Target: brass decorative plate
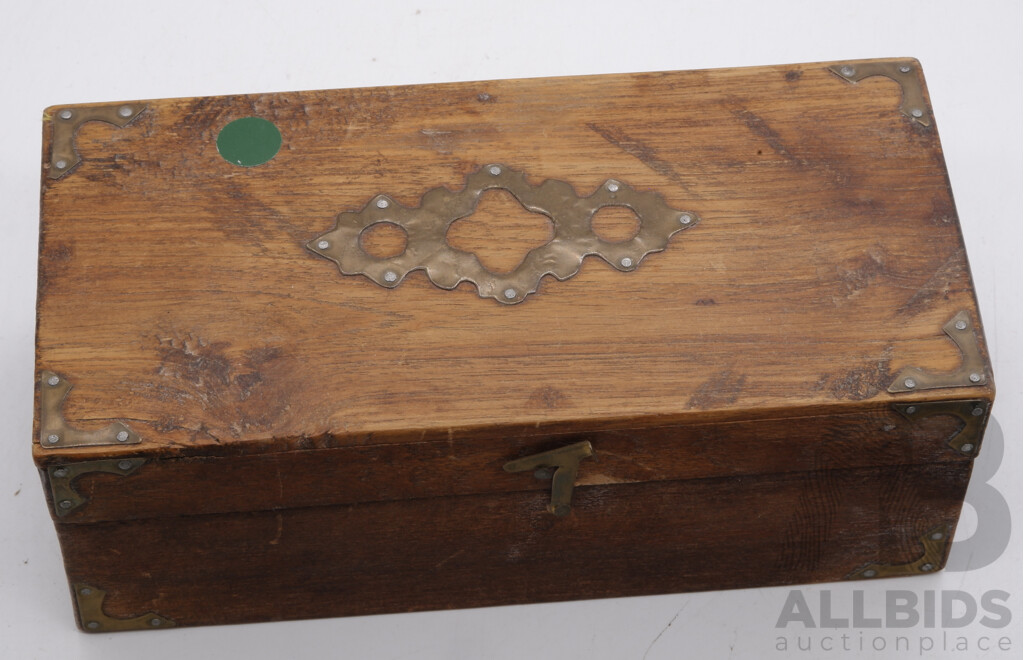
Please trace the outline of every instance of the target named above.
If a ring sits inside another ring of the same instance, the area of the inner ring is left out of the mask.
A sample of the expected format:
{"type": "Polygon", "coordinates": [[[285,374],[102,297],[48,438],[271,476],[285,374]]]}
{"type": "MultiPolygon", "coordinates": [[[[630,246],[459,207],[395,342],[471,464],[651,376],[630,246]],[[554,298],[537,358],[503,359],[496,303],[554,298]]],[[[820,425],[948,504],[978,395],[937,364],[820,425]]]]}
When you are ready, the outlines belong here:
{"type": "Polygon", "coordinates": [[[434,285],[449,291],[465,280],[475,284],[481,297],[489,297],[506,304],[517,304],[538,288],[541,278],[547,274],[564,281],[577,273],[585,255],[597,255],[620,271],[634,271],[647,254],[665,250],[672,235],[699,223],[696,213],[671,209],[658,193],[637,191],[620,180],[610,179],[588,197],[579,197],[568,182],[548,179],[538,186],[529,185],[524,174],[493,163],[467,176],[465,189],[455,193],[442,186],[425,192],[418,208],[405,208],[384,194],[372,198],[360,211],[346,211],[338,215],[335,228],[306,243],[309,250],[335,262],[344,275],[362,274],[384,287],[396,288],[410,271],[423,270],[434,285]],[[529,252],[517,268],[508,274],[496,274],[486,269],[474,254],[455,249],[445,241],[450,224],[473,213],[483,192],[492,189],[506,189],[528,210],[548,216],[554,224],[553,240],[529,252]],[[640,220],[640,229],[632,239],[616,243],[605,241],[592,230],[591,219],[599,209],[609,206],[622,206],[634,211],[640,220]],[[379,223],[395,224],[407,233],[406,250],[393,258],[376,258],[366,253],[359,244],[362,232],[379,223]]]}

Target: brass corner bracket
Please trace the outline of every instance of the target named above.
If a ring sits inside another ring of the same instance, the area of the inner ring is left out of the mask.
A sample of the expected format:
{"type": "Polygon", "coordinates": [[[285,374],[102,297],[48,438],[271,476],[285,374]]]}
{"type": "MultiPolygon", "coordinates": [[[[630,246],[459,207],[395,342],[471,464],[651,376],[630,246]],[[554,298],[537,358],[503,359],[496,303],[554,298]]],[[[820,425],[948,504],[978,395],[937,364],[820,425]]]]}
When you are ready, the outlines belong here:
{"type": "Polygon", "coordinates": [[[588,197],[579,197],[569,182],[547,179],[537,187],[527,182],[526,175],[500,164],[490,164],[467,176],[464,189],[455,193],[442,186],[426,191],[418,208],[405,208],[384,194],[375,196],[360,210],[340,213],[333,229],[306,243],[309,251],[335,262],[344,275],[363,275],[382,287],[395,288],[412,271],[423,270],[434,285],[449,291],[465,280],[475,284],[480,297],[489,297],[505,304],[517,304],[536,291],[545,274],[564,282],[579,272],[584,256],[597,255],[621,272],[634,271],[648,254],[665,250],[672,235],[699,223],[696,213],[671,209],[658,193],[637,191],[621,181],[610,179],[588,197]],[[549,242],[530,251],[516,269],[504,275],[487,270],[474,254],[451,248],[445,237],[454,221],[473,215],[482,193],[491,189],[507,190],[528,211],[548,216],[554,225],[554,236],[549,242]],[[608,206],[627,207],[640,219],[640,229],[633,238],[620,242],[607,242],[594,232],[590,223],[596,211],[608,206]],[[363,251],[359,239],[364,231],[378,224],[395,224],[407,233],[406,249],[399,255],[388,258],[376,258],[363,251]]]}
{"type": "Polygon", "coordinates": [[[174,621],[161,615],[151,612],[130,619],[120,619],[112,618],[104,613],[102,605],[107,592],[96,587],[80,583],[72,584],[82,629],[87,632],[97,633],[132,630],[171,628],[176,625],[174,621]]]}
{"type": "Polygon", "coordinates": [[[958,418],[964,424],[948,441],[948,445],[959,452],[973,456],[977,455],[989,405],[985,400],[959,400],[951,401],[908,403],[893,404],[893,409],[910,421],[933,416],[946,415],[958,418]]]}
{"type": "Polygon", "coordinates": [[[75,136],[80,126],[87,122],[98,121],[108,123],[120,128],[124,128],[133,121],[146,109],[146,105],[141,103],[125,103],[119,104],[73,107],[59,110],[52,116],[44,116],[44,121],[52,121],[53,128],[48,177],[55,180],[63,177],[81,163],[81,158],[78,154],[75,145],[75,136]]]}
{"type": "Polygon", "coordinates": [[[920,66],[914,59],[904,59],[885,62],[866,62],[834,65],[829,67],[830,71],[850,83],[854,84],[868,77],[883,76],[891,79],[901,85],[902,93],[901,112],[912,120],[924,126],[930,126],[932,122],[928,105],[924,97],[920,66]]]}
{"type": "Polygon", "coordinates": [[[899,393],[930,389],[979,386],[985,384],[989,379],[978,343],[978,337],[972,326],[969,312],[964,310],[959,312],[946,323],[942,329],[958,347],[962,355],[963,360],[960,368],[950,373],[935,373],[915,367],[909,367],[902,369],[887,390],[891,393],[899,393]]]}
{"type": "Polygon", "coordinates": [[[941,565],[952,535],[950,526],[945,524],[933,528],[919,539],[924,551],[920,558],[909,563],[896,565],[874,563],[865,565],[848,574],[845,579],[863,579],[893,577],[932,573],[938,570],[941,565]]]}
{"type": "Polygon", "coordinates": [[[71,428],[63,419],[62,404],[73,386],[65,379],[50,371],[43,371],[40,378],[40,395],[41,407],[39,431],[39,445],[45,449],[100,445],[120,445],[137,444],[141,442],[141,437],[122,422],[114,422],[104,429],[92,431],[84,431],[71,428]]]}
{"type": "Polygon", "coordinates": [[[124,458],[82,462],[53,466],[47,468],[55,515],[59,517],[64,517],[78,509],[89,500],[82,495],[74,488],[73,481],[85,473],[102,472],[125,476],[135,473],[147,460],[140,458],[124,458]]]}
{"type": "Polygon", "coordinates": [[[515,473],[533,470],[538,478],[552,478],[551,501],[546,509],[558,517],[570,514],[572,494],[580,460],[595,455],[590,441],[583,441],[574,444],[511,461],[502,466],[506,472],[515,473]],[[549,472],[550,468],[556,468],[552,476],[549,472]]]}

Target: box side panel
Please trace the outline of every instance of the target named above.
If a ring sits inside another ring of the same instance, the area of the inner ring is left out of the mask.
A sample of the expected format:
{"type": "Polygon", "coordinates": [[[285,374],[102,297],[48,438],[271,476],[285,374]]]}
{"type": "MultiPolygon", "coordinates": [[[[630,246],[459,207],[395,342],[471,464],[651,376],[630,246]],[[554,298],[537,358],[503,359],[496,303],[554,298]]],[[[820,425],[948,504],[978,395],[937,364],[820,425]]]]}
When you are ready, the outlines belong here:
{"type": "MultiPolygon", "coordinates": [[[[559,519],[546,512],[547,497],[540,493],[528,492],[223,515],[197,516],[87,525],[57,525],[71,584],[106,593],[101,612],[112,621],[141,617],[139,628],[156,616],[180,626],[396,612],[842,580],[847,577],[920,574],[935,571],[944,563],[969,476],[970,463],[955,463],[599,486],[579,490],[570,515],[559,519]]],[[[103,620],[93,629],[103,631],[116,624],[103,620]]]]}
{"type": "Polygon", "coordinates": [[[579,460],[575,492],[606,484],[760,475],[828,469],[969,462],[977,452],[983,415],[971,415],[975,408],[987,413],[982,402],[963,404],[935,415],[923,407],[910,416],[894,408],[846,415],[709,424],[681,427],[627,429],[588,433],[480,439],[455,436],[441,441],[340,448],[212,458],[206,457],[152,460],[131,456],[92,463],[56,463],[43,471],[51,491],[51,506],[55,518],[70,523],[280,509],[472,494],[553,490],[551,469],[535,477],[533,469],[511,473],[502,468],[511,461],[583,442],[589,443],[592,455],[579,460]]]}

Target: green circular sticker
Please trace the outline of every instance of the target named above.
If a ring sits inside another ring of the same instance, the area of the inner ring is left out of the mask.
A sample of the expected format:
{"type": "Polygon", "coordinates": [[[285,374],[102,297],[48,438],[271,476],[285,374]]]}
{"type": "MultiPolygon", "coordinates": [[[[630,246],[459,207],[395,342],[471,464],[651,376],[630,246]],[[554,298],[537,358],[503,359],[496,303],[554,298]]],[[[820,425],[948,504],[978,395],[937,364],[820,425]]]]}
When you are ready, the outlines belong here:
{"type": "Polygon", "coordinates": [[[257,166],[271,160],[279,151],[282,141],[280,132],[273,123],[259,117],[249,116],[232,121],[221,130],[217,138],[217,147],[221,156],[230,163],[245,167],[257,166]]]}

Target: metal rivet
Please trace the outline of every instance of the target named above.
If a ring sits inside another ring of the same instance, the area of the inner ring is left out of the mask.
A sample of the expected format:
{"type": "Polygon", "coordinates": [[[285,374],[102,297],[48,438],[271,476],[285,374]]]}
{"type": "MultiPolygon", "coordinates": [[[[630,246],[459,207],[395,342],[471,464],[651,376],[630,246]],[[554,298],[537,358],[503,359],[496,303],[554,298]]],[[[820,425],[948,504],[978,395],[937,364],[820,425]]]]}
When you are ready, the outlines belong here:
{"type": "Polygon", "coordinates": [[[958,330],[964,330],[968,327],[966,321],[960,320],[955,323],[955,328],[958,330]]]}
{"type": "Polygon", "coordinates": [[[386,271],[384,274],[384,280],[388,282],[395,282],[398,278],[396,273],[392,271],[386,271]]]}
{"type": "Polygon", "coordinates": [[[613,182],[609,182],[606,186],[607,190],[614,193],[618,191],[619,190],[619,186],[617,183],[613,182]]]}
{"type": "Polygon", "coordinates": [[[61,467],[54,470],[53,475],[58,478],[65,478],[68,474],[68,468],[61,467]]]}
{"type": "Polygon", "coordinates": [[[984,408],[980,407],[975,407],[972,411],[972,415],[975,416],[980,416],[984,414],[984,408]]]}
{"type": "Polygon", "coordinates": [[[129,460],[122,460],[118,462],[118,468],[124,471],[130,470],[133,466],[133,463],[129,460]]]}
{"type": "Polygon", "coordinates": [[[389,203],[387,199],[382,198],[377,200],[376,205],[379,208],[383,209],[388,207],[389,203]]]}
{"type": "Polygon", "coordinates": [[[920,118],[924,114],[922,110],[918,108],[915,108],[911,110],[911,115],[916,118],[920,118]]]}
{"type": "Polygon", "coordinates": [[[963,444],[960,448],[962,452],[967,453],[973,451],[974,447],[974,445],[970,443],[963,444]]]}
{"type": "Polygon", "coordinates": [[[317,247],[322,250],[327,249],[330,245],[329,241],[325,240],[321,240],[317,243],[317,247]]]}
{"type": "Polygon", "coordinates": [[[504,290],[504,297],[507,299],[513,299],[515,298],[517,294],[515,290],[511,288],[504,290]]]}
{"type": "Polygon", "coordinates": [[[909,389],[914,389],[917,385],[917,384],[915,380],[911,378],[907,378],[904,382],[904,386],[909,389]]]}
{"type": "Polygon", "coordinates": [[[51,434],[47,436],[47,442],[50,444],[54,444],[58,443],[60,439],[59,435],[55,434],[51,434]]]}
{"type": "Polygon", "coordinates": [[[542,467],[535,470],[534,475],[535,478],[541,480],[547,480],[553,478],[553,470],[550,468],[546,468],[542,467]]]}
{"type": "Polygon", "coordinates": [[[853,76],[855,73],[855,69],[850,66],[842,66],[840,72],[845,76],[853,76]]]}
{"type": "Polygon", "coordinates": [[[920,570],[925,572],[934,570],[934,566],[930,563],[926,563],[926,564],[921,565],[920,570]]]}
{"type": "Polygon", "coordinates": [[[632,259],[628,257],[625,257],[621,259],[620,263],[623,267],[627,268],[632,267],[633,263],[632,259]]]}
{"type": "Polygon", "coordinates": [[[969,376],[969,380],[974,383],[977,383],[981,381],[981,377],[980,374],[976,373],[971,373],[969,376]]]}
{"type": "Polygon", "coordinates": [[[498,166],[496,165],[489,167],[489,171],[491,175],[495,175],[496,176],[500,174],[502,169],[498,166]]]}
{"type": "Polygon", "coordinates": [[[863,575],[865,577],[873,577],[878,573],[873,569],[869,569],[865,571],[864,570],[863,575]]]}
{"type": "Polygon", "coordinates": [[[895,430],[895,425],[889,424],[885,424],[882,428],[883,431],[888,432],[895,430]]]}
{"type": "Polygon", "coordinates": [[[943,538],[945,533],[941,532],[935,532],[931,535],[931,539],[935,540],[939,540],[943,538]]]}
{"type": "Polygon", "coordinates": [[[89,629],[98,629],[101,625],[97,622],[95,621],[91,621],[86,624],[89,629]]]}
{"type": "Polygon", "coordinates": [[[908,406],[905,412],[908,414],[914,414],[917,410],[916,406],[908,406]]]}
{"type": "Polygon", "coordinates": [[[155,627],[158,626],[162,625],[162,620],[158,618],[154,618],[149,621],[150,625],[155,627]]]}
{"type": "Polygon", "coordinates": [[[62,509],[68,510],[68,509],[72,508],[73,504],[70,500],[64,500],[60,502],[59,503],[59,507],[62,509]]]}
{"type": "Polygon", "coordinates": [[[58,169],[65,169],[67,166],[67,161],[60,159],[55,162],[55,167],[58,169]]]}
{"type": "Polygon", "coordinates": [[[47,381],[48,385],[53,386],[54,386],[58,385],[60,381],[59,377],[55,376],[50,376],[47,381]]]}
{"type": "Polygon", "coordinates": [[[130,437],[128,431],[123,431],[118,432],[115,437],[118,442],[126,442],[130,437]]]}
{"type": "Polygon", "coordinates": [[[907,73],[911,71],[911,67],[908,65],[903,65],[899,66],[899,71],[903,73],[907,73]]]}
{"type": "Polygon", "coordinates": [[[121,106],[118,111],[118,115],[124,118],[130,117],[133,113],[133,109],[129,106],[121,106]]]}
{"type": "Polygon", "coordinates": [[[73,115],[72,111],[67,109],[66,109],[59,112],[59,117],[66,120],[70,119],[73,115]]]}
{"type": "Polygon", "coordinates": [[[690,224],[692,221],[692,216],[689,214],[682,214],[679,219],[680,223],[686,225],[686,224],[690,224]]]}
{"type": "Polygon", "coordinates": [[[93,589],[85,587],[87,588],[82,588],[80,591],[81,594],[87,596],[92,594],[92,590],[93,589]]]}

